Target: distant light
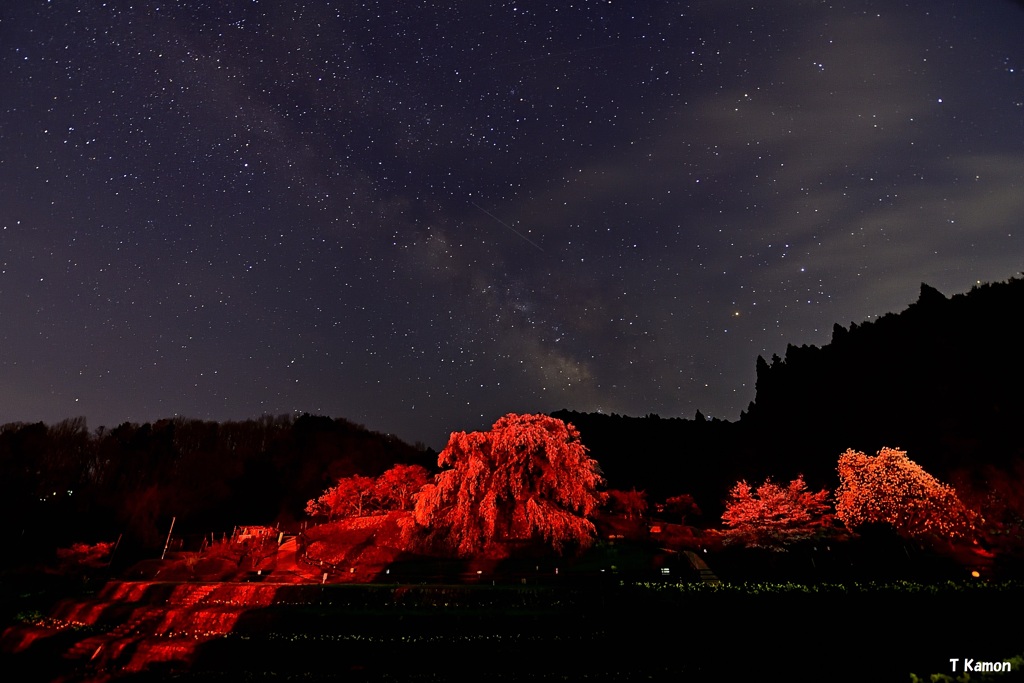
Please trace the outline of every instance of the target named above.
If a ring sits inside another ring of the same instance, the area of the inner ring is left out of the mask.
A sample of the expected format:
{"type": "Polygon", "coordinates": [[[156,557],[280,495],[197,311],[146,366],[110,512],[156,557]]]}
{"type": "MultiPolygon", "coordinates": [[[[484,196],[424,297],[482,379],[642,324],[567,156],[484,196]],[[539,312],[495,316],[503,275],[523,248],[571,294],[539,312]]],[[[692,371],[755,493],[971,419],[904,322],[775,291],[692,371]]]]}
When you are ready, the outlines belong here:
{"type": "Polygon", "coordinates": [[[980,574],[977,570],[973,570],[970,575],[974,578],[980,578],[980,574]]]}

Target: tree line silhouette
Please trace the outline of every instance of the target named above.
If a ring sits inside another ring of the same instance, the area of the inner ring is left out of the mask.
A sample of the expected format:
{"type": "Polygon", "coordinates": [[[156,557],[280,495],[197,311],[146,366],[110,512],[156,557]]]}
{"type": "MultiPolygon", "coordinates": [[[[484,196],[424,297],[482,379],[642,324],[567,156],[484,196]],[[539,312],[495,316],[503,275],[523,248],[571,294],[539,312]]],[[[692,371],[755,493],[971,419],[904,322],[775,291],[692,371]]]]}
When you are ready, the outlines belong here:
{"type": "Polygon", "coordinates": [[[437,455],[389,435],[373,432],[346,420],[308,415],[284,416],[220,423],[178,417],[145,424],[125,423],[111,430],[101,427],[90,433],[83,418],[68,419],[54,425],[14,423],[0,427],[0,505],[6,519],[14,522],[12,531],[28,551],[37,546],[41,551],[72,541],[110,540],[123,534],[125,543],[151,547],[162,542],[172,518],[177,518],[176,533],[230,531],[236,524],[265,524],[302,519],[307,501],[341,478],[357,474],[376,476],[398,463],[432,465],[437,455]]]}
{"type": "Polygon", "coordinates": [[[1024,471],[1024,440],[1020,439],[1019,416],[1024,414],[1024,360],[1015,313],[1024,309],[1024,279],[1012,278],[1006,282],[978,285],[967,293],[948,297],[922,283],[919,299],[902,312],[847,327],[835,324],[831,343],[821,347],[788,345],[784,357],[757,358],[756,397],[735,422],[706,418],[698,412],[694,419],[627,416],[559,411],[552,415],[573,423],[615,487],[642,489],[656,497],[678,493],[681,487],[694,495],[702,509],[716,519],[722,512],[725,493],[737,480],[792,480],[802,473],[811,487],[837,488],[836,456],[850,448],[872,453],[893,446],[909,451],[924,468],[944,480],[980,491],[1021,487],[1019,472],[1024,471]]]}
{"type": "MultiPolygon", "coordinates": [[[[836,456],[851,448],[872,453],[887,447],[906,449],[929,473],[954,484],[963,498],[985,506],[1007,525],[1021,527],[1024,447],[1016,421],[1024,408],[1024,368],[1013,314],[1024,307],[1024,280],[1014,278],[949,297],[922,283],[919,299],[903,312],[847,327],[835,325],[830,345],[788,347],[783,357],[757,358],[756,396],[737,421],[706,419],[699,411],[693,419],[625,416],[559,411],[551,415],[574,425],[610,488],[641,493],[654,502],[688,494],[712,525],[720,518],[729,492],[737,481],[794,480],[803,475],[811,488],[837,489],[836,456]]],[[[83,418],[68,419],[54,425],[14,423],[0,427],[0,507],[25,548],[110,539],[122,534],[127,542],[150,547],[160,544],[172,517],[178,518],[178,531],[203,533],[240,524],[270,524],[304,519],[307,503],[348,476],[378,477],[397,464],[420,465],[436,473],[437,453],[343,420],[305,414],[220,423],[182,418],[89,431],[83,418]]]]}

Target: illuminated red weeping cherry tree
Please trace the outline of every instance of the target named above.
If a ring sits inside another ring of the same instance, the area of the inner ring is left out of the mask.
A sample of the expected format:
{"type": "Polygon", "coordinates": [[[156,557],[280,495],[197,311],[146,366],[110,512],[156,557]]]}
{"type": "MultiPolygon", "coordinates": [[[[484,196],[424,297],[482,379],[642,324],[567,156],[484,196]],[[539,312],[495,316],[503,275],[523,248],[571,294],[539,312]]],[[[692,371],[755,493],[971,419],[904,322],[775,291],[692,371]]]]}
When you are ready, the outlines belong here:
{"type": "Polygon", "coordinates": [[[730,528],[724,534],[726,543],[740,543],[748,547],[765,548],[776,551],[784,551],[787,545],[812,538],[831,528],[833,517],[828,499],[829,492],[824,489],[816,493],[809,491],[801,475],[786,486],[782,486],[767,480],[755,489],[745,481],[740,481],[731,489],[729,499],[722,517],[724,524],[730,528]]]}
{"type": "Polygon", "coordinates": [[[949,540],[970,536],[974,529],[979,516],[963,504],[952,487],[939,481],[907,457],[906,451],[884,447],[874,457],[849,449],[839,457],[838,466],[840,483],[836,493],[836,515],[850,530],[867,523],[888,523],[898,533],[906,537],[931,537],[949,540]]]}
{"type": "Polygon", "coordinates": [[[583,550],[592,543],[597,531],[589,518],[601,502],[598,487],[604,483],[598,463],[588,456],[577,430],[570,424],[542,414],[510,414],[496,421],[489,432],[453,432],[445,449],[439,454],[438,465],[446,469],[416,495],[415,518],[418,524],[429,529],[432,539],[450,552],[463,557],[485,554],[502,556],[512,547],[541,543],[561,554],[567,550],[583,550]]]}

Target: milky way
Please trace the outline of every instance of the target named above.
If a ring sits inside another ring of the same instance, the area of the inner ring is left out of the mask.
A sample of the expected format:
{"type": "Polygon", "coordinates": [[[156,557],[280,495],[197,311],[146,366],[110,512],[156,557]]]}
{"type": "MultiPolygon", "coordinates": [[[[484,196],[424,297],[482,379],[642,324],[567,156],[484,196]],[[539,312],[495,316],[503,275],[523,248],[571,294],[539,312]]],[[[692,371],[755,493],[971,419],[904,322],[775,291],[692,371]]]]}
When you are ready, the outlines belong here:
{"type": "Polygon", "coordinates": [[[866,1],[538,2],[91,2],[25,0],[0,9],[0,421],[47,421],[85,415],[91,428],[175,416],[227,420],[298,411],[331,415],[440,448],[450,430],[485,428],[506,412],[575,410],[735,419],[753,398],[755,358],[784,352],[787,344],[827,344],[833,326],[900,310],[915,299],[921,281],[952,295],[1020,272],[1024,245],[1024,7],[1008,0],[957,3],[866,1]]]}

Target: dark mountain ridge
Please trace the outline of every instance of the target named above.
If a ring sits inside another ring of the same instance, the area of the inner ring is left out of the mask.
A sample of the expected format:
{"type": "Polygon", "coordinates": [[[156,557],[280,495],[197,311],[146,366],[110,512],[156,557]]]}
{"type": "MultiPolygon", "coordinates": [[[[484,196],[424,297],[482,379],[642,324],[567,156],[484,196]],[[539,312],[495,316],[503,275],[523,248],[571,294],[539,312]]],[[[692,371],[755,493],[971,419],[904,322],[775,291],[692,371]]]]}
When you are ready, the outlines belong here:
{"type": "Polygon", "coordinates": [[[1024,412],[1024,358],[1016,319],[1024,308],[1024,279],[1012,278],[1005,282],[975,286],[970,292],[949,297],[922,283],[919,298],[904,311],[845,328],[835,324],[832,341],[823,347],[789,345],[783,358],[757,359],[756,398],[735,422],[705,419],[699,412],[694,419],[639,418],[560,411],[552,415],[573,422],[615,487],[645,489],[654,498],[692,491],[702,505],[715,507],[735,480],[790,479],[803,472],[811,485],[834,487],[838,481],[834,465],[847,447],[873,454],[884,446],[897,447],[938,477],[991,464],[1003,468],[1024,455],[1020,417],[1024,412]]]}
{"type": "MultiPolygon", "coordinates": [[[[846,328],[835,325],[832,342],[824,346],[788,346],[784,358],[757,359],[756,398],[736,422],[705,418],[698,412],[694,419],[625,416],[561,411],[552,415],[575,424],[592,456],[600,463],[610,488],[645,490],[651,502],[686,493],[693,494],[709,520],[716,519],[729,488],[739,479],[787,481],[802,473],[811,487],[836,487],[836,459],[849,447],[872,454],[884,446],[898,447],[940,479],[954,472],[974,474],[991,465],[1007,473],[1024,461],[1024,443],[1018,417],[1024,413],[1024,369],[1015,317],[1024,309],[1024,280],[1015,278],[947,298],[928,285],[905,311],[846,328]]],[[[303,519],[303,505],[341,477],[357,474],[376,476],[397,463],[435,465],[437,454],[340,419],[308,415],[219,423],[180,418],[89,432],[81,417],[53,425],[16,423],[0,426],[0,505],[23,541],[36,537],[52,542],[116,538],[120,532],[144,545],[160,544],[172,517],[180,532],[230,530],[233,524],[262,524],[303,519]]]]}

